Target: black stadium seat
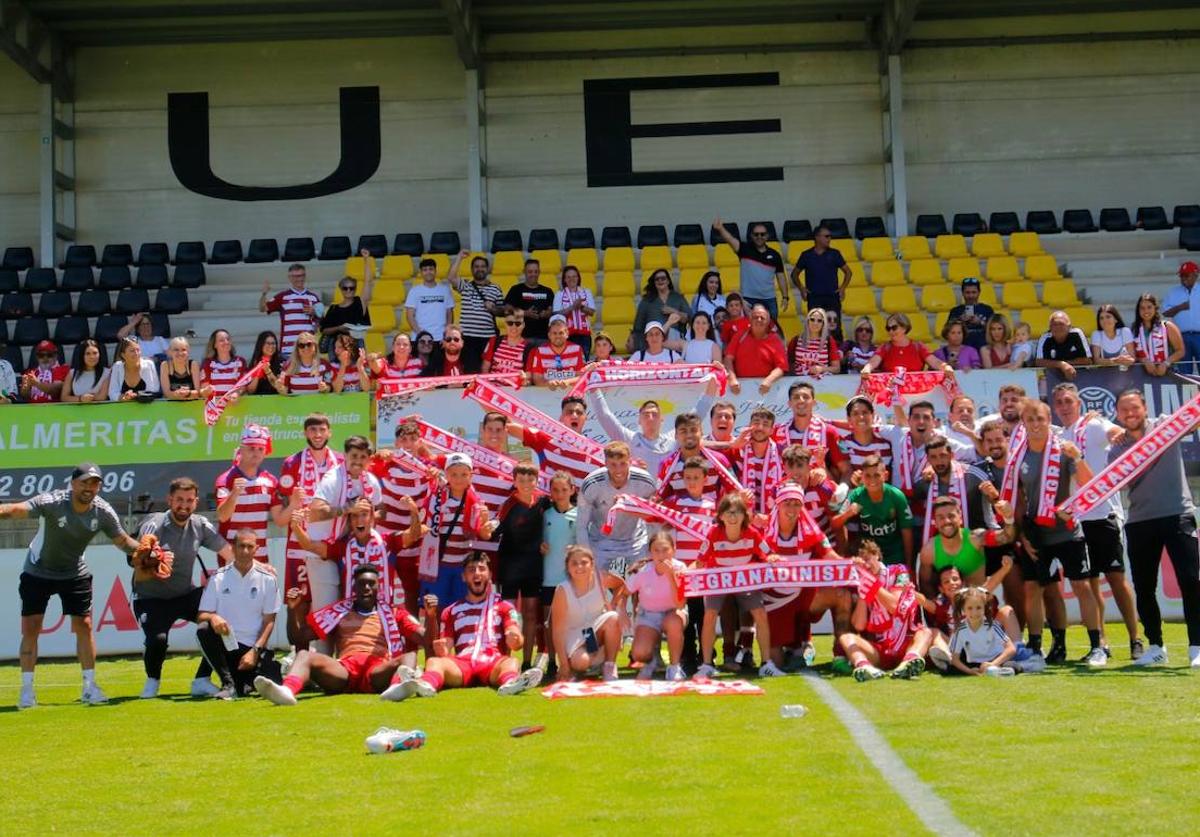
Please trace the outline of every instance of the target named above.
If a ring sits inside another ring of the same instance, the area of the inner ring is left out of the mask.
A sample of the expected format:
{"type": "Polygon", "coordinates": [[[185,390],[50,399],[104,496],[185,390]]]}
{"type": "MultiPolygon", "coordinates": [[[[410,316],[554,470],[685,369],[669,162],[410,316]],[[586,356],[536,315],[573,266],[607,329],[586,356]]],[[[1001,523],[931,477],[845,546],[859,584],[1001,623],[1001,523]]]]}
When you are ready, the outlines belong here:
{"type": "Polygon", "coordinates": [[[638,249],[649,246],[668,246],[669,241],[667,231],[665,225],[645,225],[638,228],[637,245],[638,249]]]}
{"type": "Polygon", "coordinates": [[[95,247],[91,245],[70,245],[67,249],[62,267],[69,267],[84,266],[91,267],[97,265],[97,259],[95,247]]]}
{"type": "Polygon", "coordinates": [[[279,249],[276,239],[251,239],[245,258],[245,263],[270,263],[279,260],[279,249]]]}
{"type": "Polygon", "coordinates": [[[1136,217],[1136,225],[1145,230],[1163,230],[1171,228],[1171,224],[1167,217],[1165,210],[1162,206],[1146,206],[1137,208],[1136,217]]]}
{"type": "Polygon", "coordinates": [[[746,228],[748,232],[756,225],[763,224],[767,229],[767,237],[768,241],[778,241],[778,239],[776,227],[773,221],[767,221],[757,220],[755,221],[747,222],[746,228]]]}
{"type": "Polygon", "coordinates": [[[323,238],[318,258],[322,260],[343,261],[351,257],[352,253],[350,240],[348,236],[328,236],[323,238]]]}
{"type": "Polygon", "coordinates": [[[115,313],[129,315],[148,312],[150,308],[149,294],[145,289],[137,288],[125,288],[118,293],[113,309],[115,313]]]}
{"type": "Polygon", "coordinates": [[[550,228],[538,228],[530,231],[527,240],[528,246],[530,251],[541,250],[560,250],[560,240],[556,229],[550,228]]]}
{"type": "Polygon", "coordinates": [[[572,249],[593,249],[597,246],[594,231],[590,228],[576,228],[567,228],[565,235],[564,242],[564,249],[568,251],[572,249]]]}
{"type": "Polygon", "coordinates": [[[1029,211],[1026,216],[1025,227],[1027,231],[1039,233],[1039,235],[1056,234],[1062,231],[1058,224],[1054,211],[1044,210],[1042,211],[1029,211]]]}
{"type": "Polygon", "coordinates": [[[817,226],[823,226],[829,229],[833,238],[850,238],[850,231],[846,219],[839,217],[834,217],[830,218],[822,218],[817,226]]]}
{"type": "Polygon", "coordinates": [[[796,219],[794,220],[786,220],[783,225],[783,242],[790,242],[800,240],[811,240],[813,237],[813,228],[810,221],[803,219],[796,219]]]}
{"type": "Polygon", "coordinates": [[[163,242],[142,243],[139,248],[138,257],[134,265],[141,266],[148,265],[167,264],[170,259],[169,250],[167,244],[163,242]]]}
{"type": "Polygon", "coordinates": [[[101,267],[115,266],[123,266],[127,267],[131,265],[133,261],[132,245],[125,243],[118,244],[109,244],[104,246],[101,257],[100,264],[101,267]]]}
{"type": "Polygon", "coordinates": [[[1002,235],[1010,235],[1021,230],[1019,218],[1016,212],[1001,211],[991,213],[988,226],[991,232],[1002,235]]]}
{"type": "Polygon", "coordinates": [[[101,268],[97,282],[97,288],[108,291],[120,290],[131,287],[132,283],[129,268],[125,266],[110,266],[101,268]]]}
{"type": "Polygon", "coordinates": [[[393,243],[392,254],[397,255],[406,255],[414,257],[419,257],[425,253],[425,247],[423,235],[419,233],[397,233],[393,243]]]}
{"type": "Polygon", "coordinates": [[[1098,231],[1090,209],[1070,209],[1063,212],[1063,229],[1069,233],[1089,233],[1098,231]]]}
{"type": "Polygon", "coordinates": [[[310,261],[315,258],[315,247],[312,237],[296,237],[286,239],[282,260],[286,262],[299,262],[310,261]]]}
{"type": "Polygon", "coordinates": [[[1127,210],[1123,208],[1104,208],[1100,210],[1099,221],[1099,225],[1102,230],[1113,232],[1128,231],[1133,230],[1134,228],[1127,210]]]}
{"type": "Polygon", "coordinates": [[[888,237],[888,232],[883,218],[879,216],[866,216],[856,218],[854,232],[854,237],[860,240],[872,237],[888,237]]]}
{"type": "Polygon", "coordinates": [[[206,283],[206,272],[203,264],[185,264],[177,266],[170,286],[180,288],[198,288],[206,283]]]}
{"type": "Polygon", "coordinates": [[[19,271],[28,269],[34,266],[34,257],[32,247],[17,247],[9,247],[5,250],[2,261],[0,261],[0,269],[19,271]]]}
{"type": "Polygon", "coordinates": [[[491,253],[506,252],[523,252],[524,246],[521,231],[513,229],[494,231],[491,244],[491,253]]]}
{"type": "Polygon", "coordinates": [[[107,314],[111,311],[111,302],[109,294],[103,291],[93,289],[84,291],[80,294],[76,302],[75,311],[78,316],[97,317],[107,314]]]}
{"type": "Polygon", "coordinates": [[[174,264],[203,264],[207,259],[207,248],[204,242],[200,241],[186,241],[177,243],[175,251],[174,264]]]}
{"type": "Polygon", "coordinates": [[[165,286],[169,280],[167,267],[164,265],[148,265],[138,269],[134,283],[134,287],[149,289],[156,289],[165,286]]]}
{"type": "Polygon", "coordinates": [[[176,315],[188,310],[188,297],[186,289],[175,286],[160,289],[156,294],[153,311],[170,315],[176,315]]]}
{"type": "Polygon", "coordinates": [[[1200,205],[1196,204],[1189,205],[1175,205],[1173,212],[1173,224],[1177,227],[1195,227],[1200,226],[1200,205]]]}
{"type": "Polygon", "coordinates": [[[233,264],[241,262],[243,258],[243,250],[240,240],[219,240],[214,243],[207,263],[214,265],[233,264]]]}
{"type": "Polygon", "coordinates": [[[11,364],[15,372],[19,374],[24,372],[27,368],[26,358],[21,348],[13,344],[9,344],[3,349],[2,357],[11,364]]]}
{"type": "Polygon", "coordinates": [[[39,298],[37,311],[38,315],[48,319],[55,319],[69,315],[72,309],[72,299],[71,294],[60,291],[44,293],[39,298]]]}
{"type": "Polygon", "coordinates": [[[925,214],[917,216],[916,223],[916,235],[932,238],[937,236],[946,234],[948,231],[946,226],[944,217],[939,214],[925,214]]]}
{"type": "Polygon", "coordinates": [[[952,223],[952,229],[953,233],[966,237],[970,237],[982,232],[986,232],[986,228],[980,213],[958,213],[953,216],[952,223]]]}
{"type": "Polygon", "coordinates": [[[15,269],[0,269],[0,294],[4,294],[20,290],[20,285],[18,273],[15,269]]]}
{"type": "Polygon", "coordinates": [[[28,316],[17,320],[13,326],[11,340],[13,344],[23,347],[33,346],[42,341],[50,338],[47,320],[36,316],[28,316]]]}
{"type": "Polygon", "coordinates": [[[1200,227],[1184,227],[1180,229],[1179,238],[1179,248],[1194,251],[1200,250],[1200,227]]]}
{"type": "Polygon", "coordinates": [[[704,234],[702,226],[698,224],[680,224],[675,227],[673,234],[673,243],[675,247],[687,245],[704,245],[704,234]]]}
{"type": "MultiPolygon", "coordinates": [[[[741,241],[740,228],[736,222],[723,222],[724,229],[737,240],[741,241]]],[[[717,232],[715,228],[710,228],[709,233],[709,245],[714,246],[722,243],[726,243],[724,238],[717,232]]]]}
{"type": "Polygon", "coordinates": [[[44,293],[55,289],[58,284],[56,271],[51,268],[31,268],[26,272],[23,283],[23,289],[30,293],[44,293]]]}
{"type": "Polygon", "coordinates": [[[456,231],[438,231],[431,234],[429,245],[431,253],[441,253],[449,255],[456,255],[461,251],[462,247],[459,235],[456,231]]]}
{"type": "Polygon", "coordinates": [[[98,318],[92,337],[102,344],[114,343],[118,340],[117,333],[128,324],[128,319],[120,315],[112,314],[104,314],[98,318]]]}
{"type": "Polygon", "coordinates": [[[59,285],[60,290],[77,293],[94,288],[94,274],[91,267],[72,267],[64,269],[59,285]]]}
{"type": "MultiPolygon", "coordinates": [[[[8,330],[7,321],[1,318],[0,319],[0,344],[8,343],[8,330]]],[[[14,367],[15,370],[18,367],[14,367]]]]}
{"type": "Polygon", "coordinates": [[[60,347],[71,344],[76,344],[90,336],[88,319],[77,316],[65,316],[58,319],[55,326],[53,339],[60,347]]]}
{"type": "Polygon", "coordinates": [[[170,320],[168,315],[162,312],[158,312],[151,310],[150,317],[152,322],[154,335],[166,338],[171,338],[171,333],[170,320]]]}
{"type": "Polygon", "coordinates": [[[632,240],[629,228],[622,226],[609,226],[602,229],[600,245],[601,249],[607,249],[611,247],[632,247],[632,240]]]}
{"type": "Polygon", "coordinates": [[[6,293],[0,300],[0,316],[9,319],[15,319],[32,315],[34,311],[32,295],[23,291],[6,293]]]}
{"type": "Polygon", "coordinates": [[[364,248],[369,252],[371,256],[377,259],[381,259],[388,255],[388,248],[386,235],[381,234],[367,234],[360,235],[354,253],[355,256],[359,256],[364,248]]]}

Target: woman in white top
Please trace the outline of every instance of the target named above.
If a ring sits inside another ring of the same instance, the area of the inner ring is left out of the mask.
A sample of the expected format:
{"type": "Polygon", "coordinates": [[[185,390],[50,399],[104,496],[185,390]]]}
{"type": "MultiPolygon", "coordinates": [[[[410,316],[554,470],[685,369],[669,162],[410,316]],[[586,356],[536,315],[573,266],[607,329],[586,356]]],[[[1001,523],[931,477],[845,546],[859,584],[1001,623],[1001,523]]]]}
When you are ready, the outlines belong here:
{"type": "Polygon", "coordinates": [[[718,271],[709,270],[701,278],[697,293],[693,301],[692,310],[696,312],[703,312],[712,317],[716,310],[725,306],[726,297],[723,292],[721,278],[718,271]]]}
{"type": "Polygon", "coordinates": [[[681,355],[666,345],[666,331],[670,327],[656,321],[652,321],[646,324],[644,331],[644,348],[633,352],[628,359],[630,363],[676,363],[681,361],[681,355]]]}
{"type": "Polygon", "coordinates": [[[563,268],[560,283],[560,290],[556,293],[553,303],[553,314],[564,316],[567,320],[569,341],[580,346],[585,357],[590,356],[592,340],[591,317],[597,312],[594,298],[590,291],[581,285],[581,273],[575,265],[568,265],[563,268]]]}
{"type": "Polygon", "coordinates": [[[105,384],[105,369],[102,363],[101,347],[97,341],[89,338],[81,341],[75,355],[74,363],[64,382],[61,399],[65,403],[88,403],[107,400],[107,392],[105,384]]]}
{"type": "Polygon", "coordinates": [[[697,310],[691,317],[689,328],[690,339],[666,341],[668,347],[682,353],[682,361],[686,363],[721,363],[722,358],[720,346],[713,338],[715,332],[710,314],[697,310]]]}
{"type": "Polygon", "coordinates": [[[152,359],[160,355],[165,356],[169,351],[169,344],[166,338],[154,335],[153,322],[149,313],[138,313],[130,316],[127,324],[117,331],[118,340],[127,336],[135,336],[138,340],[143,356],[152,359]]]}
{"type": "Polygon", "coordinates": [[[161,393],[161,388],[158,370],[154,361],[142,357],[139,341],[133,337],[127,337],[118,342],[117,359],[109,372],[107,388],[109,401],[131,401],[140,395],[158,397],[161,393]]]}
{"type": "Polygon", "coordinates": [[[1111,365],[1130,366],[1136,362],[1136,344],[1132,332],[1126,327],[1120,314],[1115,306],[1110,304],[1099,305],[1097,313],[1097,328],[1091,335],[1091,345],[1093,360],[1097,365],[1111,365]]]}
{"type": "Polygon", "coordinates": [[[592,551],[584,546],[576,545],[567,548],[565,561],[567,580],[556,587],[552,604],[550,621],[554,645],[558,658],[559,680],[568,680],[577,674],[583,674],[602,662],[603,680],[608,681],[617,680],[616,656],[622,642],[618,613],[623,611],[627,594],[623,582],[608,572],[602,578],[597,572],[592,551]],[[614,592],[610,605],[605,590],[614,592]]]}

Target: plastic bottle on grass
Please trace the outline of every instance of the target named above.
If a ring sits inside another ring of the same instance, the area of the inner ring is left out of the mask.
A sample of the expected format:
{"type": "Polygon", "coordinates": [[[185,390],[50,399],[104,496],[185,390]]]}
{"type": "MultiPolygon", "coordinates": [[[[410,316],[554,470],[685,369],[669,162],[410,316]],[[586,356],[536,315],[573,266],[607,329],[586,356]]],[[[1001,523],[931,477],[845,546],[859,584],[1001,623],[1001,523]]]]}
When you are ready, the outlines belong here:
{"type": "Polygon", "coordinates": [[[424,746],[426,739],[426,734],[420,730],[399,730],[382,727],[366,739],[366,747],[371,754],[380,754],[415,749],[424,746]]]}
{"type": "Polygon", "coordinates": [[[780,706],[780,717],[785,718],[799,718],[803,717],[808,713],[808,709],[804,705],[796,704],[789,704],[780,706]]]}

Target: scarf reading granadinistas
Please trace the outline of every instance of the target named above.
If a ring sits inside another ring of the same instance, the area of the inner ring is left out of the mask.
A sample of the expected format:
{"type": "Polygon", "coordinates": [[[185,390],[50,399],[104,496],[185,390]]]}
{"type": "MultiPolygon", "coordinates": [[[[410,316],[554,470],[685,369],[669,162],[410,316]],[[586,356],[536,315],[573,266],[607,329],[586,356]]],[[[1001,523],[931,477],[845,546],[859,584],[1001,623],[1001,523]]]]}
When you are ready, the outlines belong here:
{"type": "Polygon", "coordinates": [[[713,363],[690,364],[684,363],[674,363],[664,364],[629,362],[618,364],[602,363],[579,377],[569,394],[578,397],[588,390],[616,386],[646,386],[688,383],[703,383],[715,379],[718,383],[720,394],[726,391],[727,373],[723,366],[713,363]]]}
{"type": "Polygon", "coordinates": [[[730,567],[688,569],[681,574],[684,596],[688,598],[773,589],[789,589],[831,587],[854,587],[859,585],[858,571],[851,559],[826,559],[765,563],[754,563],[730,567]]]}
{"type": "Polygon", "coordinates": [[[1161,321],[1153,329],[1147,330],[1144,326],[1140,327],[1136,338],[1136,352],[1138,359],[1154,363],[1165,363],[1168,359],[1170,354],[1168,337],[1165,322],[1161,321]]]}
{"type": "Polygon", "coordinates": [[[210,427],[215,425],[233,398],[233,394],[239,392],[251,383],[264,375],[270,359],[264,357],[258,364],[243,375],[221,396],[209,398],[206,402],[204,408],[204,416],[205,424],[210,427]]]}
{"type": "MultiPolygon", "coordinates": [[[[307,620],[319,639],[326,639],[340,623],[354,608],[354,598],[346,598],[309,614],[307,620]]],[[[376,610],[388,649],[389,656],[395,656],[401,653],[404,647],[403,639],[394,612],[390,606],[378,603],[376,610]]]]}
{"type": "Polygon", "coordinates": [[[603,447],[519,399],[512,398],[486,381],[477,381],[464,390],[463,397],[473,399],[487,410],[498,412],[521,424],[541,431],[562,448],[593,462],[598,468],[604,465],[603,447]]]}
{"type": "Polygon", "coordinates": [[[965,483],[966,468],[957,461],[952,461],[948,493],[941,495],[936,494],[936,487],[939,481],[936,475],[929,483],[929,494],[926,499],[922,543],[927,542],[934,532],[933,517],[934,499],[943,496],[953,497],[957,501],[962,514],[963,524],[966,528],[971,529],[966,501],[967,497],[965,483]]]}

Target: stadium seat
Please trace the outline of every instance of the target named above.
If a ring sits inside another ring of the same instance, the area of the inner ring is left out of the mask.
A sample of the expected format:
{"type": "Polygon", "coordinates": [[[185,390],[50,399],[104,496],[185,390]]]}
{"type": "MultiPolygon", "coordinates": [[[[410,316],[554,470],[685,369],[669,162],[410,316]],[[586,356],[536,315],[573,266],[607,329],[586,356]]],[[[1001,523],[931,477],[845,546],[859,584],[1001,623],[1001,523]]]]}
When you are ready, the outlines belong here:
{"type": "Polygon", "coordinates": [[[363,337],[366,351],[370,354],[386,355],[389,347],[385,342],[383,334],[370,331],[363,337]]]}
{"type": "Polygon", "coordinates": [[[817,227],[826,227],[830,232],[833,239],[850,239],[850,230],[845,218],[839,217],[832,217],[830,218],[822,218],[817,227]]]}
{"type": "Polygon", "coordinates": [[[911,313],[920,309],[913,287],[908,285],[882,288],[880,304],[881,310],[890,314],[898,312],[911,313]]]}
{"type": "Polygon", "coordinates": [[[901,259],[907,261],[930,258],[932,254],[926,236],[902,236],[898,242],[899,251],[901,259]]]}
{"type": "Polygon", "coordinates": [[[318,259],[324,261],[343,261],[354,255],[351,249],[351,244],[348,236],[326,236],[322,241],[318,259]]]}
{"type": "MultiPolygon", "coordinates": [[[[421,256],[417,259],[417,265],[421,259],[431,259],[435,261],[436,265],[436,276],[438,280],[444,279],[448,275],[450,266],[450,259],[447,254],[438,252],[430,252],[419,255],[421,256]]],[[[522,267],[523,269],[523,259],[521,259],[522,267]]]]}
{"type": "Polygon", "coordinates": [[[385,255],[380,268],[380,278],[386,280],[406,280],[413,276],[414,269],[412,257],[407,255],[385,255]]]}
{"type": "Polygon", "coordinates": [[[971,237],[986,231],[982,216],[978,213],[958,213],[953,216],[952,223],[952,232],[965,237],[971,237]]]}
{"type": "Polygon", "coordinates": [[[667,245],[652,245],[642,247],[639,256],[639,267],[645,273],[662,268],[671,269],[673,265],[670,249],[667,245]]]}
{"type": "Polygon", "coordinates": [[[676,252],[676,259],[679,269],[697,268],[702,270],[707,268],[709,264],[709,257],[707,248],[701,243],[679,245],[676,252]]]}
{"type": "Polygon", "coordinates": [[[914,312],[909,315],[912,327],[908,335],[911,341],[925,343],[934,339],[934,335],[930,330],[930,325],[927,317],[924,313],[914,312]]]}
{"type": "Polygon", "coordinates": [[[672,241],[673,245],[677,248],[681,248],[687,246],[704,245],[704,235],[703,228],[698,224],[679,224],[675,226],[672,241]]]}
{"type": "Polygon", "coordinates": [[[1001,235],[1010,235],[1021,230],[1019,218],[1017,213],[1008,211],[1000,211],[990,213],[988,227],[991,232],[1001,235]]]}
{"type": "Polygon", "coordinates": [[[93,338],[102,344],[115,343],[118,339],[118,332],[128,324],[127,318],[119,315],[106,313],[98,317],[96,325],[93,331],[93,338]]]}
{"type": "Polygon", "coordinates": [[[59,291],[53,291],[46,293],[42,293],[38,301],[37,314],[48,319],[55,319],[69,315],[72,308],[72,299],[71,294],[59,291]]]}
{"type": "Polygon", "coordinates": [[[968,251],[964,237],[959,234],[938,235],[935,241],[934,253],[938,259],[949,260],[968,256],[968,251]]]}
{"type": "Polygon", "coordinates": [[[632,248],[632,239],[628,227],[620,226],[608,226],[603,228],[601,236],[600,249],[606,250],[610,248],[632,248]]]}
{"type": "Polygon", "coordinates": [[[999,305],[999,301],[996,290],[995,285],[990,282],[985,281],[980,283],[980,302],[992,306],[995,310],[999,305]]]}
{"type": "Polygon", "coordinates": [[[991,282],[1003,283],[1017,281],[1022,279],[1016,257],[1010,256],[996,256],[987,259],[984,275],[991,282]]]}
{"type": "Polygon", "coordinates": [[[369,307],[369,317],[371,322],[370,331],[377,333],[389,333],[396,330],[397,324],[394,306],[387,304],[379,304],[371,303],[369,307]]]}
{"type": "Polygon", "coordinates": [[[1013,256],[1022,257],[1044,253],[1037,232],[1016,232],[1011,235],[1009,241],[1009,251],[1013,256]]]}
{"type": "Polygon", "coordinates": [[[782,239],[786,244],[795,241],[810,241],[813,237],[813,229],[810,221],[802,219],[796,219],[794,220],[785,220],[783,226],[783,232],[782,239]]]}
{"type": "Polygon", "coordinates": [[[1040,336],[1048,330],[1049,318],[1053,313],[1053,309],[1046,307],[1038,307],[1034,308],[1023,309],[1018,312],[1020,322],[1029,323],[1033,339],[1036,342],[1040,336]]]}
{"type": "Polygon", "coordinates": [[[148,265],[138,268],[133,286],[152,290],[165,286],[169,279],[166,265],[148,265]]]}
{"type": "MultiPolygon", "coordinates": [[[[726,231],[734,238],[741,241],[740,230],[736,222],[725,221],[723,224],[726,231]]],[[[726,241],[714,228],[710,228],[709,233],[709,244],[714,247],[726,241]]]]}
{"type": "Polygon", "coordinates": [[[0,269],[0,294],[6,294],[20,290],[20,283],[18,274],[15,269],[0,269]]]}
{"type": "Polygon", "coordinates": [[[1067,233],[1087,233],[1096,232],[1097,230],[1091,211],[1087,209],[1070,209],[1064,211],[1062,220],[1063,228],[1067,233]]]}
{"type": "Polygon", "coordinates": [[[62,316],[57,319],[52,339],[61,347],[65,345],[77,344],[81,341],[90,337],[89,324],[87,319],[79,316],[62,316]]]}
{"type": "Polygon", "coordinates": [[[419,233],[397,233],[393,241],[392,252],[393,255],[402,255],[412,257],[417,257],[423,254],[426,249],[423,235],[419,233]]]}
{"type": "MultiPolygon", "coordinates": [[[[32,268],[26,271],[22,287],[27,292],[34,294],[44,293],[55,289],[58,284],[56,271],[52,268],[32,268]]],[[[86,268],[90,274],[92,268],[86,268]]]]}
{"type": "Polygon", "coordinates": [[[1068,279],[1047,280],[1043,285],[1042,292],[1043,303],[1047,306],[1055,308],[1069,308],[1081,304],[1073,281],[1068,279]]]}
{"type": "Polygon", "coordinates": [[[67,248],[62,267],[94,267],[97,263],[97,257],[95,247],[91,245],[70,245],[67,248]]]}
{"type": "Polygon", "coordinates": [[[864,240],[870,238],[889,238],[885,222],[882,217],[877,216],[856,217],[854,232],[855,239],[864,240]]]}
{"type": "Polygon", "coordinates": [[[65,268],[58,286],[62,290],[72,292],[81,292],[94,287],[94,276],[93,269],[88,267],[65,268]]]}
{"type": "Polygon", "coordinates": [[[622,296],[618,297],[610,294],[604,296],[601,312],[601,319],[605,326],[615,323],[633,323],[636,313],[636,305],[631,298],[622,296]]]}
{"type": "Polygon", "coordinates": [[[1196,204],[1189,205],[1176,205],[1173,210],[1173,224],[1177,227],[1196,227],[1200,226],[1200,205],[1196,204]]]}
{"type": "Polygon", "coordinates": [[[1054,257],[1050,255],[1033,255],[1026,258],[1024,274],[1027,280],[1034,281],[1046,281],[1060,278],[1061,275],[1054,257]]]}
{"type": "Polygon", "coordinates": [[[943,215],[925,214],[917,216],[915,230],[917,235],[933,238],[948,232],[943,215]]]}
{"type": "Polygon", "coordinates": [[[877,287],[883,287],[906,284],[902,263],[894,259],[882,261],[877,261],[872,264],[871,273],[871,283],[877,287]]]}
{"type": "Polygon", "coordinates": [[[274,239],[259,238],[250,240],[244,262],[249,263],[270,263],[279,260],[278,242],[274,239]]]}
{"type": "Polygon", "coordinates": [[[315,259],[315,245],[311,237],[295,237],[286,239],[282,261],[288,262],[303,262],[315,259]]]}
{"type": "Polygon", "coordinates": [[[502,294],[506,294],[511,288],[517,284],[521,277],[514,274],[493,274],[488,278],[501,290],[502,294]]]}
{"type": "Polygon", "coordinates": [[[492,264],[492,270],[497,273],[504,274],[523,274],[525,258],[524,254],[519,250],[504,250],[499,252],[495,253],[492,264]]]}
{"type": "Polygon", "coordinates": [[[104,245],[100,261],[100,267],[129,267],[133,262],[133,254],[131,245],[126,243],[104,245]]]}
{"type": "Polygon", "coordinates": [[[830,242],[829,246],[833,249],[841,252],[846,262],[852,262],[859,261],[859,257],[854,239],[846,237],[835,238],[830,242]]]}
{"type": "Polygon", "coordinates": [[[874,262],[894,260],[896,256],[895,247],[891,239],[884,237],[869,237],[862,240],[862,247],[861,256],[863,261],[874,262]]]}
{"type": "Polygon", "coordinates": [[[612,246],[604,252],[604,272],[614,271],[631,272],[635,265],[633,248],[629,247],[612,246]]]}
{"type": "Polygon", "coordinates": [[[910,261],[908,279],[912,284],[922,286],[922,285],[939,284],[945,281],[942,273],[941,264],[938,260],[930,258],[922,258],[910,261]]]}
{"type": "Polygon", "coordinates": [[[953,286],[946,284],[925,286],[921,294],[921,305],[925,310],[933,312],[943,312],[948,311],[958,303],[955,295],[953,286]]]}
{"type": "Polygon", "coordinates": [[[603,278],[603,293],[606,305],[610,298],[617,297],[631,299],[637,295],[636,286],[633,275],[631,271],[606,271],[603,278]]]}
{"type": "Polygon", "coordinates": [[[125,266],[107,266],[100,269],[96,287],[106,291],[118,291],[133,286],[129,268],[125,266]]]}
{"type": "Polygon", "coordinates": [[[120,291],[113,306],[113,313],[129,315],[150,311],[149,293],[144,289],[136,288],[127,288],[120,291]]]}
{"type": "Polygon", "coordinates": [[[403,280],[383,279],[374,286],[370,302],[395,306],[401,306],[405,303],[407,296],[407,288],[403,280]]]}
{"type": "Polygon", "coordinates": [[[662,225],[646,225],[639,227],[637,237],[637,248],[642,249],[648,247],[667,247],[669,243],[666,227],[662,225]]]}
{"type": "Polygon", "coordinates": [[[740,292],[740,265],[736,265],[719,268],[719,273],[721,277],[723,292],[727,294],[736,291],[740,292]]]}
{"type": "MultiPolygon", "coordinates": [[[[19,346],[10,343],[4,347],[0,356],[11,364],[14,370],[17,374],[21,374],[27,367],[26,359],[22,350],[19,346]]],[[[7,336],[4,340],[7,341],[7,336]]]]}
{"type": "Polygon", "coordinates": [[[599,268],[599,260],[597,250],[593,247],[580,247],[567,250],[566,263],[568,264],[575,265],[581,272],[594,274],[599,268]]]}
{"type": "Polygon", "coordinates": [[[1062,231],[1053,211],[1047,210],[1040,211],[1028,211],[1026,217],[1025,230],[1040,234],[1056,234],[1062,231]]]}
{"type": "MultiPolygon", "coordinates": [[[[561,253],[556,249],[544,249],[530,251],[530,258],[535,259],[539,262],[540,267],[543,278],[548,276],[553,277],[558,277],[561,273],[563,266],[561,253]]],[[[553,283],[549,283],[553,287],[557,287],[553,283]]]]}
{"type": "Polygon", "coordinates": [[[177,315],[187,310],[189,306],[188,301],[188,296],[186,288],[174,285],[160,289],[156,294],[154,301],[153,310],[160,313],[171,315],[177,315]]]}
{"type": "Polygon", "coordinates": [[[0,269],[17,271],[26,270],[34,266],[34,257],[32,247],[6,247],[2,260],[0,260],[0,269]]]}
{"type": "Polygon", "coordinates": [[[357,244],[354,251],[354,255],[359,255],[365,249],[376,259],[384,258],[388,253],[387,235],[379,234],[365,234],[359,236],[357,244]]]}
{"type": "Polygon", "coordinates": [[[880,312],[879,311],[874,290],[868,287],[857,287],[852,285],[846,289],[846,293],[842,303],[842,309],[845,314],[852,316],[868,315],[880,312]]]}
{"type": "Polygon", "coordinates": [[[140,245],[137,259],[134,264],[138,266],[161,264],[164,265],[170,261],[170,254],[167,244],[163,242],[149,242],[140,245]]]}
{"type": "Polygon", "coordinates": [[[207,260],[207,248],[203,241],[185,241],[178,242],[175,249],[174,264],[201,264],[207,260]]]}
{"type": "Polygon", "coordinates": [[[365,274],[365,261],[362,257],[356,256],[347,259],[344,264],[343,269],[344,276],[348,276],[357,280],[357,284],[360,290],[365,274]]]}
{"type": "MultiPolygon", "coordinates": [[[[867,287],[868,285],[864,263],[855,261],[856,262],[846,262],[851,272],[851,278],[849,286],[867,287]]],[[[838,281],[840,282],[840,276],[838,281]]]]}
{"type": "Polygon", "coordinates": [[[108,292],[92,289],[80,292],[75,307],[75,313],[80,316],[95,318],[110,313],[111,309],[111,300],[108,292]]]}
{"type": "Polygon", "coordinates": [[[596,249],[596,240],[592,228],[567,228],[564,239],[564,248],[569,251],[576,249],[596,249]]]}
{"type": "Polygon", "coordinates": [[[1099,225],[1100,229],[1111,232],[1130,231],[1134,229],[1127,208],[1104,208],[1100,210],[1099,225]]]}
{"type": "Polygon", "coordinates": [[[1179,248],[1190,251],[1195,251],[1200,250],[1200,227],[1186,227],[1179,230],[1179,248]]]}
{"type": "Polygon", "coordinates": [[[951,258],[948,263],[947,274],[948,281],[958,285],[964,278],[979,278],[981,274],[979,260],[972,257],[951,258]]]}
{"type": "Polygon", "coordinates": [[[175,270],[170,287],[183,288],[198,288],[206,283],[206,275],[204,265],[199,263],[178,265],[175,270]]]}
{"type": "Polygon", "coordinates": [[[580,270],[581,282],[581,286],[592,292],[594,297],[599,296],[599,292],[596,274],[593,272],[584,271],[580,270]]]}
{"type": "Polygon", "coordinates": [[[523,252],[524,246],[521,231],[513,229],[506,230],[496,230],[493,234],[491,246],[491,250],[492,254],[510,251],[523,252]]]}
{"type": "Polygon", "coordinates": [[[706,265],[705,267],[688,267],[680,269],[678,287],[681,293],[690,300],[698,291],[701,278],[709,269],[706,265]]]}
{"type": "Polygon", "coordinates": [[[26,316],[17,320],[13,326],[10,342],[21,347],[33,346],[44,340],[48,340],[50,336],[47,321],[43,318],[35,316],[26,316]]]}
{"type": "Polygon", "coordinates": [[[1164,207],[1159,206],[1146,206],[1137,208],[1136,217],[1136,225],[1145,230],[1161,230],[1168,229],[1172,226],[1166,215],[1164,207]]]}
{"type": "Polygon", "coordinates": [[[538,228],[530,231],[528,237],[527,243],[530,251],[547,250],[560,250],[560,240],[556,229],[548,228],[538,228]]]}
{"type": "Polygon", "coordinates": [[[439,231],[431,234],[429,245],[429,252],[436,254],[456,255],[462,250],[462,246],[458,232],[454,231],[439,231]]]}
{"type": "Polygon", "coordinates": [[[244,256],[241,240],[219,240],[214,242],[208,261],[211,265],[235,264],[241,262],[244,256]]]}
{"type": "Polygon", "coordinates": [[[971,244],[971,254],[978,258],[987,258],[1006,255],[1002,237],[998,234],[985,232],[974,235],[971,244]]]}
{"type": "Polygon", "coordinates": [[[713,264],[722,271],[726,268],[735,267],[740,267],[740,262],[735,251],[727,243],[719,243],[713,246],[713,264]]]}
{"type": "Polygon", "coordinates": [[[1036,287],[1032,281],[1018,281],[1005,284],[1003,291],[1003,303],[1006,308],[1013,309],[1024,309],[1035,308],[1039,306],[1036,287]]]}

